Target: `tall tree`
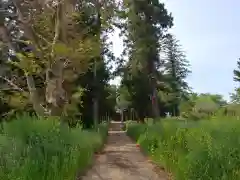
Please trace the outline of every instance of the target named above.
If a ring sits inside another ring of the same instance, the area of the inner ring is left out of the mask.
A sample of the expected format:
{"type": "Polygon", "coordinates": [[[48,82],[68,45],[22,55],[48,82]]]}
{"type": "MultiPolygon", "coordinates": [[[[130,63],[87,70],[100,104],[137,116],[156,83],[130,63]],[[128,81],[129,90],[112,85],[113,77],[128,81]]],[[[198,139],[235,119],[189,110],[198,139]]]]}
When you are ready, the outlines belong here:
{"type": "MultiPolygon", "coordinates": [[[[87,29],[79,30],[79,24],[78,17],[82,15],[82,9],[77,9],[81,5],[76,1],[70,1],[66,0],[62,1],[24,1],[20,0],[10,1],[6,2],[12,6],[15,13],[15,15],[10,17],[8,14],[1,25],[1,35],[3,42],[7,45],[9,50],[14,50],[17,58],[15,63],[12,59],[10,62],[22,72],[26,80],[27,89],[27,93],[36,112],[41,115],[47,115],[62,116],[65,106],[74,103],[76,96],[72,96],[77,90],[76,86],[72,86],[78,75],[83,73],[88,69],[91,59],[99,55],[99,40],[94,36],[86,38],[85,33],[87,29]],[[21,36],[25,40],[21,40],[19,35],[17,41],[21,41],[29,48],[28,52],[18,48],[14,43],[14,38],[7,27],[7,25],[12,25],[13,23],[15,28],[22,32],[21,36]],[[36,76],[42,77],[42,86],[38,89],[36,76]]],[[[11,79],[7,79],[7,82],[13,85],[11,79]]]]}
{"type": "Polygon", "coordinates": [[[179,114],[179,107],[181,99],[185,92],[189,90],[186,80],[187,75],[190,73],[189,66],[189,62],[186,58],[186,56],[181,48],[181,45],[180,45],[178,40],[171,34],[167,34],[163,39],[164,45],[162,48],[165,56],[164,58],[165,62],[165,75],[167,79],[170,89],[172,109],[172,114],[176,116],[180,115],[179,114]]]}
{"type": "MultiPolygon", "coordinates": [[[[159,78],[159,73],[157,70],[160,65],[159,53],[160,47],[159,40],[163,33],[163,31],[167,29],[173,25],[172,21],[173,21],[171,14],[169,14],[165,8],[163,3],[161,3],[157,0],[123,0],[123,11],[121,15],[124,19],[123,29],[125,36],[124,43],[125,41],[125,54],[128,55],[129,62],[127,63],[126,70],[127,74],[126,77],[131,80],[141,76],[143,78],[138,78],[138,84],[150,88],[142,96],[149,100],[151,97],[152,113],[153,117],[156,118],[160,116],[159,109],[159,104],[157,96],[157,89],[159,78]]],[[[148,102],[143,104],[149,104],[148,102]]]]}
{"type": "Polygon", "coordinates": [[[83,1],[81,9],[84,15],[78,20],[83,23],[81,23],[80,29],[86,29],[85,36],[90,38],[97,37],[98,45],[99,43],[98,50],[99,54],[95,57],[90,60],[92,64],[88,69],[87,73],[83,74],[78,78],[78,82],[82,87],[86,89],[83,99],[83,106],[80,108],[82,113],[83,119],[87,120],[86,126],[88,127],[92,125],[92,120],[96,125],[100,116],[107,112],[112,112],[114,108],[114,104],[111,109],[109,106],[102,106],[107,104],[106,100],[111,90],[109,87],[108,82],[111,77],[109,63],[115,60],[113,54],[110,49],[111,47],[111,42],[108,41],[109,33],[112,29],[113,20],[116,6],[114,1],[111,2],[107,1],[92,0],[90,1],[83,1]],[[103,104],[100,106],[97,104],[103,104]]]}

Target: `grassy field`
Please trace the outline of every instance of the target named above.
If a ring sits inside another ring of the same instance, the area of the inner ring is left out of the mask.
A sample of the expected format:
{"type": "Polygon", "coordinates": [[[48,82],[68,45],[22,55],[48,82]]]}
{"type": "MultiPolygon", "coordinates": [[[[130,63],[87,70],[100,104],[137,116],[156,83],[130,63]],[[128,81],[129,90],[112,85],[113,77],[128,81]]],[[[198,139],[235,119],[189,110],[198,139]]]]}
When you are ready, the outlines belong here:
{"type": "Polygon", "coordinates": [[[166,168],[170,172],[171,172],[175,180],[240,180],[240,121],[236,120],[226,120],[226,118],[218,119],[218,120],[193,122],[182,122],[171,120],[165,120],[157,125],[132,123],[128,125],[127,133],[141,145],[142,149],[148,153],[157,164],[166,168]]]}
{"type": "Polygon", "coordinates": [[[73,129],[70,129],[66,126],[60,125],[59,121],[52,119],[33,118],[28,116],[24,116],[10,122],[3,124],[0,136],[0,179],[3,180],[66,180],[72,180],[76,178],[77,173],[84,171],[87,166],[91,163],[94,152],[98,150],[102,145],[107,135],[107,124],[103,124],[99,125],[99,132],[81,130],[81,127],[73,129]]]}

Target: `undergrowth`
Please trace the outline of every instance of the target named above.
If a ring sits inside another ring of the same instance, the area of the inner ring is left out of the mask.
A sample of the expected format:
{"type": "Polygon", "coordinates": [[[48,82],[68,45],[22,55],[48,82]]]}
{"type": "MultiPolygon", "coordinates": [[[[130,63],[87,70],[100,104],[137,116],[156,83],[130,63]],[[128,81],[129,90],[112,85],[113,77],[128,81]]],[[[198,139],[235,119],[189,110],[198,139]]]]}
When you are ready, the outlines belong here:
{"type": "Polygon", "coordinates": [[[161,166],[165,167],[173,175],[175,180],[236,180],[240,179],[240,121],[234,120],[217,120],[193,122],[182,122],[171,120],[165,120],[154,125],[133,123],[129,124],[127,132],[129,136],[136,140],[144,151],[148,153],[155,162],[161,166]]]}
{"type": "Polygon", "coordinates": [[[98,126],[99,131],[86,131],[79,127],[72,129],[68,128],[68,126],[60,124],[58,120],[26,116],[20,116],[16,120],[3,124],[0,136],[0,179],[3,180],[57,180],[71,180],[75,179],[77,174],[82,172],[91,163],[94,152],[100,149],[107,135],[107,124],[102,124],[98,126]]]}

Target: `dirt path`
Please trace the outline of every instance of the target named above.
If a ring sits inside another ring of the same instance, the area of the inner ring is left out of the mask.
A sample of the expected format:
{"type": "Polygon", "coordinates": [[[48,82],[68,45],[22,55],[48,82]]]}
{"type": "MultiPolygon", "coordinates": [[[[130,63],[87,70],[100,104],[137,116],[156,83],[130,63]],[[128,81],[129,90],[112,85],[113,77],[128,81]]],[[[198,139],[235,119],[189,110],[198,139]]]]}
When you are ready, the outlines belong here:
{"type": "Polygon", "coordinates": [[[156,170],[152,164],[148,162],[147,158],[142,155],[140,151],[136,146],[125,133],[124,131],[120,131],[120,123],[112,122],[109,133],[108,141],[103,152],[96,160],[95,164],[91,170],[89,170],[87,174],[81,180],[168,180],[166,173],[158,169],[156,170]]]}

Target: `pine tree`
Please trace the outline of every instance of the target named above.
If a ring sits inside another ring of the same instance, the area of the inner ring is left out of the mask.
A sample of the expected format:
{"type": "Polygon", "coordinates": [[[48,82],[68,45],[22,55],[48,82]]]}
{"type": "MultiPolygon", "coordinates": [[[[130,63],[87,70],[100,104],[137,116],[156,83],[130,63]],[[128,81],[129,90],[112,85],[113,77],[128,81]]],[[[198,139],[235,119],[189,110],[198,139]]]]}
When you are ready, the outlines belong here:
{"type": "Polygon", "coordinates": [[[170,85],[172,98],[172,114],[178,116],[179,114],[179,108],[180,102],[182,98],[182,94],[187,90],[188,90],[188,85],[186,81],[185,81],[188,74],[190,73],[189,68],[189,62],[186,58],[186,56],[181,48],[181,45],[180,45],[178,40],[171,34],[167,34],[164,39],[164,47],[163,47],[165,55],[165,72],[166,72],[165,76],[167,77],[168,83],[170,85]]]}

